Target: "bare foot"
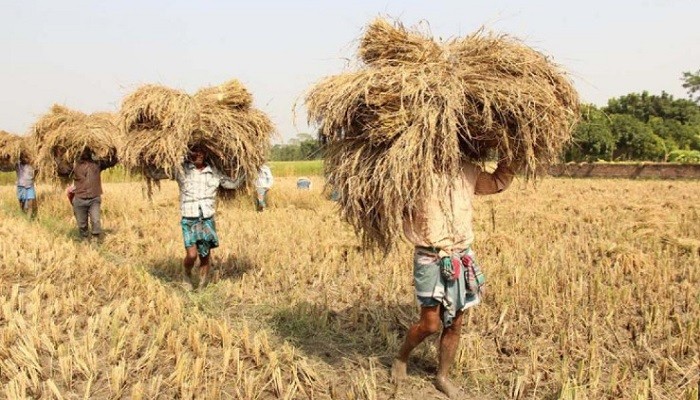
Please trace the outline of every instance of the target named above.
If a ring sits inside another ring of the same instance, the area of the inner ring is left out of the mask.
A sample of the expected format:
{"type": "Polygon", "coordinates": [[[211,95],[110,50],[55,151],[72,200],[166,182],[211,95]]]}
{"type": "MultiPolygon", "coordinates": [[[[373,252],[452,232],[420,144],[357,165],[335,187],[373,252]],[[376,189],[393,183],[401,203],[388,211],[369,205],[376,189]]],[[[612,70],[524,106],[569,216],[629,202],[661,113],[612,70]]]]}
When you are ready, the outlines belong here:
{"type": "Polygon", "coordinates": [[[208,283],[208,274],[200,274],[200,278],[198,286],[198,290],[203,290],[206,286],[208,283]]]}
{"type": "Polygon", "coordinates": [[[183,288],[187,291],[192,291],[194,288],[192,283],[191,276],[190,274],[184,273],[182,277],[182,281],[181,284],[183,288]]]}
{"type": "Polygon", "coordinates": [[[391,379],[393,383],[397,384],[406,379],[407,375],[406,370],[407,372],[407,367],[406,363],[398,359],[395,359],[392,366],[391,371],[391,379]]]}
{"type": "Polygon", "coordinates": [[[449,397],[447,398],[454,399],[458,398],[461,394],[461,390],[451,382],[448,378],[439,376],[435,378],[435,387],[449,397]]]}

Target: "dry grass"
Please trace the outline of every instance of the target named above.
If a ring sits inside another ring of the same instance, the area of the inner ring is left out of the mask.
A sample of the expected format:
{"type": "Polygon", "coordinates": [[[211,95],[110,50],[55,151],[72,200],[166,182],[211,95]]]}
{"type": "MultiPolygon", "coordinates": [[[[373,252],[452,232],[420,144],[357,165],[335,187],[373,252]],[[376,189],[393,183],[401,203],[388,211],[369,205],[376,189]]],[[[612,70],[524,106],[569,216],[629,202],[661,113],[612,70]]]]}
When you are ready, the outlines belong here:
{"type": "Polygon", "coordinates": [[[269,118],[262,112],[252,107],[252,96],[236,79],[222,85],[203,89],[192,95],[156,85],[148,85],[140,88],[123,100],[121,111],[121,124],[127,135],[121,160],[129,169],[145,173],[151,168],[162,169],[169,173],[181,164],[191,146],[198,144],[208,149],[209,162],[233,179],[244,173],[248,178],[248,183],[255,179],[258,167],[265,161],[274,127],[269,118]]]}
{"type": "Polygon", "coordinates": [[[121,142],[121,133],[114,121],[113,115],[108,113],[85,114],[59,105],[54,105],[47,114],[38,119],[33,128],[32,138],[36,147],[36,161],[34,166],[38,169],[40,178],[52,180],[58,178],[57,163],[62,162],[71,165],[80,158],[81,154],[87,149],[91,150],[94,156],[100,159],[106,159],[117,152],[117,149],[121,142]]]}
{"type": "MultiPolygon", "coordinates": [[[[406,328],[417,316],[411,280],[411,250],[405,244],[387,258],[362,255],[352,230],[338,219],[336,206],[321,195],[323,181],[316,177],[311,192],[296,191],[293,178],[279,178],[273,188],[270,209],[256,214],[251,196],[220,205],[216,220],[223,247],[213,251],[217,279],[204,291],[186,294],[175,284],[183,252],[179,227],[176,184],[167,181],[150,203],[139,194],[139,183],[105,183],[103,221],[109,235],[101,248],[76,242],[73,216],[63,194],[40,184],[40,219],[32,224],[17,212],[13,186],[0,186],[0,254],[0,398],[171,398],[406,399],[440,398],[430,383],[435,370],[436,347],[433,339],[418,348],[409,365],[410,382],[396,393],[387,378],[388,365],[398,349],[406,328]]],[[[700,359],[700,255],[692,238],[700,237],[699,182],[548,179],[540,182],[537,190],[517,185],[499,196],[478,198],[475,204],[476,251],[488,277],[486,303],[469,312],[453,377],[476,397],[500,399],[697,399],[700,359]]]]}
{"type": "Polygon", "coordinates": [[[558,158],[564,145],[570,140],[571,128],[578,114],[578,95],[564,72],[542,54],[507,36],[480,32],[440,43],[424,34],[378,19],[369,25],[360,42],[359,56],[364,63],[358,69],[324,79],[310,89],[305,99],[309,120],[319,125],[322,139],[327,142],[325,164],[329,180],[341,188],[341,203],[345,217],[363,237],[366,245],[389,249],[401,234],[401,219],[415,210],[417,201],[431,192],[435,174],[457,177],[464,160],[479,162],[496,153],[499,158],[524,168],[527,177],[558,158]]]}

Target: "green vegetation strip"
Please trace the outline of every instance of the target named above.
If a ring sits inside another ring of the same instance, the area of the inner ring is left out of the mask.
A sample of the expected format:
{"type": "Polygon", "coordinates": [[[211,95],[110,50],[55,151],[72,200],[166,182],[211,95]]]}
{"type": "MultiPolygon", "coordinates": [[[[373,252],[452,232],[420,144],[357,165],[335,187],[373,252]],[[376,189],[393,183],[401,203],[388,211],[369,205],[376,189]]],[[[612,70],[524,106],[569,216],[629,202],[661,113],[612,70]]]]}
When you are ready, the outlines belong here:
{"type": "Polygon", "coordinates": [[[274,176],[278,176],[282,177],[289,176],[304,176],[323,175],[323,160],[307,160],[305,161],[277,161],[269,162],[269,164],[274,176]]]}
{"type": "MultiPolygon", "coordinates": [[[[274,176],[278,177],[299,176],[311,176],[323,174],[323,160],[309,160],[307,161],[277,161],[269,162],[269,164],[274,176]]],[[[119,165],[111,169],[104,171],[102,175],[102,181],[111,183],[120,182],[127,182],[136,181],[140,179],[138,175],[131,175],[127,174],[123,167],[119,165]]],[[[14,172],[0,172],[0,185],[14,185],[16,181],[16,177],[14,172]]]]}

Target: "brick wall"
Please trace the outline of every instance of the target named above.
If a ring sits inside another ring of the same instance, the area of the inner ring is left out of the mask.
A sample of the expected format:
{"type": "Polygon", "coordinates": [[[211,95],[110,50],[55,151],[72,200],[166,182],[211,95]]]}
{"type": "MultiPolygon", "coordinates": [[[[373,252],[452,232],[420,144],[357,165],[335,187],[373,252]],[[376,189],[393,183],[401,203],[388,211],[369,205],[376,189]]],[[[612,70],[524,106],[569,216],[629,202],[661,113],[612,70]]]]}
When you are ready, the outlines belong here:
{"type": "Polygon", "coordinates": [[[629,164],[601,163],[583,163],[577,164],[572,163],[557,165],[550,167],[549,172],[552,176],[571,177],[581,178],[586,177],[613,178],[642,179],[700,179],[700,164],[647,163],[629,164]]]}

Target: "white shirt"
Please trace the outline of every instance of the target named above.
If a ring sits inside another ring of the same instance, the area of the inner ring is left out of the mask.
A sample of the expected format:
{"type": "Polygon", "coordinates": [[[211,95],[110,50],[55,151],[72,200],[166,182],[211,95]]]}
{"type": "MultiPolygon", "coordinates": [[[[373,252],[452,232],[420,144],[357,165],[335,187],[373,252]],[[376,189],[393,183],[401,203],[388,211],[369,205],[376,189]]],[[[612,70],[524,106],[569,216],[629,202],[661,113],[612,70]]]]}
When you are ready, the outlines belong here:
{"type": "Polygon", "coordinates": [[[270,169],[268,165],[264,165],[260,167],[258,172],[258,176],[255,184],[257,188],[263,188],[270,189],[273,185],[274,179],[270,169]]]}
{"type": "Polygon", "coordinates": [[[196,169],[193,163],[185,163],[180,171],[176,170],[175,175],[175,179],[178,183],[180,191],[180,197],[181,217],[196,218],[201,216],[204,218],[209,218],[213,216],[215,212],[215,197],[219,186],[229,189],[234,189],[240,185],[240,180],[234,181],[223,175],[215,168],[207,165],[201,170],[196,169]]]}
{"type": "Polygon", "coordinates": [[[17,176],[17,180],[16,185],[21,187],[28,188],[34,187],[34,176],[35,172],[33,167],[31,165],[27,164],[18,163],[16,169],[17,176]]]}

